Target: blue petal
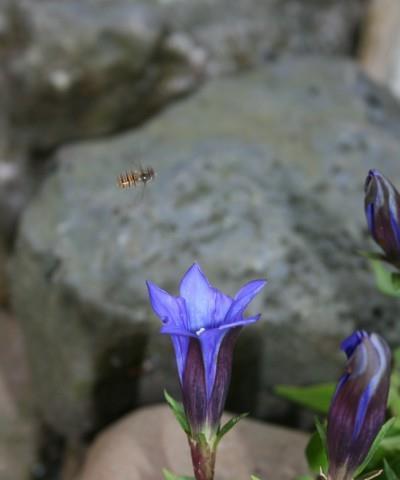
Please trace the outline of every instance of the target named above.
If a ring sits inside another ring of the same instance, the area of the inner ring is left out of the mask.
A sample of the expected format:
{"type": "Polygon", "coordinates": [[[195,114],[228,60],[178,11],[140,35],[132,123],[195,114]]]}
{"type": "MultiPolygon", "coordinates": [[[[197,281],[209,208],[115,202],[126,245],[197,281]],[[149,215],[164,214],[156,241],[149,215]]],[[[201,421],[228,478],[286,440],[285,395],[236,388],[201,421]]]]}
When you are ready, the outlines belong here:
{"type": "Polygon", "coordinates": [[[170,335],[173,346],[175,351],[175,355],[178,371],[179,377],[182,385],[183,376],[185,369],[187,359],[190,337],[197,337],[186,329],[175,325],[170,324],[166,324],[161,327],[160,332],[162,334],[166,334],[170,335]]]}
{"type": "Polygon", "coordinates": [[[197,336],[193,333],[184,328],[174,325],[168,324],[166,324],[161,327],[160,332],[162,334],[183,336],[186,337],[192,337],[197,338],[197,336]]]}
{"type": "MultiPolygon", "coordinates": [[[[171,340],[175,351],[175,355],[179,378],[182,385],[187,358],[190,337],[188,336],[179,335],[171,334],[171,340]]],[[[161,332],[162,333],[168,333],[166,332],[161,332]]]]}
{"type": "Polygon", "coordinates": [[[363,393],[359,401],[358,407],[355,420],[353,433],[352,434],[352,439],[355,440],[358,436],[364,423],[365,418],[370,400],[371,400],[371,390],[369,386],[368,386],[363,393]]]}
{"type": "Polygon", "coordinates": [[[374,236],[375,234],[374,214],[374,204],[372,203],[368,203],[365,210],[367,220],[368,228],[372,235],[374,236]]]}
{"type": "Polygon", "coordinates": [[[222,329],[228,329],[240,326],[243,326],[257,322],[260,318],[262,314],[259,314],[252,317],[243,318],[236,321],[232,323],[225,323],[218,328],[222,329]]]}
{"type": "Polygon", "coordinates": [[[237,293],[223,323],[230,324],[234,324],[242,320],[242,315],[245,310],[249,304],[252,300],[266,284],[266,280],[254,280],[244,285],[237,293]]]}
{"type": "Polygon", "coordinates": [[[205,371],[207,398],[208,400],[211,396],[215,380],[218,355],[221,343],[228,330],[228,329],[220,330],[222,329],[213,329],[205,331],[198,336],[201,346],[205,371]]]}
{"type": "Polygon", "coordinates": [[[211,329],[217,327],[223,324],[227,313],[229,309],[233,302],[233,299],[222,292],[214,288],[215,294],[215,305],[212,317],[211,329]]]}
{"type": "Polygon", "coordinates": [[[174,297],[169,294],[148,280],[147,285],[151,304],[154,311],[164,324],[161,329],[161,333],[170,334],[172,342],[174,347],[179,377],[182,383],[183,373],[185,366],[188,348],[189,338],[185,335],[190,335],[187,326],[186,310],[184,300],[179,297],[174,297]]]}
{"type": "Polygon", "coordinates": [[[174,297],[150,281],[146,281],[147,285],[151,304],[154,311],[163,323],[171,323],[178,326],[185,327],[187,323],[183,301],[178,297],[174,297]]]}
{"type": "Polygon", "coordinates": [[[197,332],[203,329],[211,328],[212,324],[213,312],[215,311],[216,295],[216,290],[210,284],[198,264],[194,263],[186,273],[182,279],[180,286],[180,295],[185,299],[188,317],[188,326],[192,332],[197,332]]]}
{"type": "Polygon", "coordinates": [[[344,340],[342,342],[340,346],[341,350],[345,352],[347,357],[349,358],[353,353],[356,348],[361,342],[364,337],[368,335],[365,331],[356,331],[344,340]]]}

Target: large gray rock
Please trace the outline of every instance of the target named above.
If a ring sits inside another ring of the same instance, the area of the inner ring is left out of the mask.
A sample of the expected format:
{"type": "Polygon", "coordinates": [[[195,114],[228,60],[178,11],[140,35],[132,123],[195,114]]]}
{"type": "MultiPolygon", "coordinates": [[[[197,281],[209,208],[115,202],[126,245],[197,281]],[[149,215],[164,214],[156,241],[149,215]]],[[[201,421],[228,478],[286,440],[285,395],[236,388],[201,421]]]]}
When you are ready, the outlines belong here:
{"type": "Polygon", "coordinates": [[[76,0],[65,2],[23,0],[13,3],[4,1],[0,8],[0,25],[4,48],[0,49],[5,81],[4,89],[12,142],[22,144],[32,151],[48,150],[68,140],[113,132],[142,122],[171,99],[189,92],[198,86],[201,79],[204,55],[186,36],[167,31],[167,24],[156,8],[143,2],[124,0],[109,2],[97,2],[76,0]]]}
{"type": "Polygon", "coordinates": [[[262,311],[263,320],[245,331],[239,342],[229,407],[235,410],[250,410],[260,416],[274,418],[287,415],[289,406],[271,395],[271,387],[278,383],[306,383],[334,380],[343,361],[338,351],[339,341],[356,327],[378,330],[391,342],[399,344],[400,332],[396,327],[398,304],[377,292],[366,261],[356,251],[370,247],[363,211],[363,182],[369,168],[378,167],[400,185],[400,109],[391,96],[368,83],[351,62],[310,58],[296,61],[288,59],[253,73],[211,82],[201,93],[171,109],[136,133],[130,133],[112,139],[72,146],[60,151],[58,167],[29,207],[21,225],[13,269],[13,295],[15,309],[24,326],[39,406],[43,418],[60,432],[74,437],[115,417],[131,406],[161,399],[164,386],[177,394],[176,374],[170,340],[156,334],[159,325],[150,308],[144,281],[148,278],[176,294],[180,278],[193,261],[198,260],[213,283],[231,295],[250,278],[267,277],[270,284],[255,302],[252,311],[262,311]],[[120,173],[133,168],[140,162],[154,167],[158,177],[143,191],[139,187],[126,190],[117,189],[115,179],[120,173]]]}
{"type": "Polygon", "coordinates": [[[36,152],[46,151],[67,141],[112,133],[141,123],[173,99],[196,89],[204,77],[251,67],[283,52],[351,53],[353,37],[361,16],[362,0],[350,0],[317,2],[313,0],[248,0],[242,2],[199,0],[146,1],[130,0],[77,0],[67,1],[37,0],[20,0],[0,3],[0,77],[4,77],[2,106],[10,126],[10,142],[36,152]]]}
{"type": "Polygon", "coordinates": [[[187,32],[207,51],[207,71],[212,74],[246,68],[262,63],[266,60],[286,52],[301,54],[308,53],[323,54],[351,54],[354,50],[355,36],[365,9],[365,2],[358,0],[326,0],[322,2],[314,0],[247,0],[243,1],[217,0],[155,0],[167,14],[173,28],[187,32]]]}

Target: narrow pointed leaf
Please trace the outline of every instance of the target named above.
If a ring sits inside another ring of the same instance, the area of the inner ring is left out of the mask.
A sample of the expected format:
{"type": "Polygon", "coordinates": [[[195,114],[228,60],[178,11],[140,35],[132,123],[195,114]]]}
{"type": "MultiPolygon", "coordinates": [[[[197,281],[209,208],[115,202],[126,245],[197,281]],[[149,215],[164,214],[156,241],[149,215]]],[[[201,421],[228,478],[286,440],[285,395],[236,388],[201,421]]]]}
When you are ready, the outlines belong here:
{"type": "Polygon", "coordinates": [[[164,390],[164,396],[168,404],[185,433],[189,435],[190,433],[190,427],[187,420],[182,403],[178,402],[171,396],[170,396],[166,390],[164,390]]]}
{"type": "Polygon", "coordinates": [[[399,478],[386,460],[385,458],[384,460],[384,471],[386,479],[387,480],[400,480],[399,478]]]}
{"type": "Polygon", "coordinates": [[[284,398],[305,407],[309,408],[314,411],[325,414],[328,413],[330,403],[336,386],[332,383],[327,383],[325,384],[321,384],[309,386],[301,387],[282,385],[275,386],[275,393],[284,398]]]}
{"type": "Polygon", "coordinates": [[[250,414],[247,412],[242,414],[241,414],[232,418],[222,426],[219,430],[217,434],[217,442],[219,442],[225,434],[229,432],[240,420],[248,416],[250,414]]]}

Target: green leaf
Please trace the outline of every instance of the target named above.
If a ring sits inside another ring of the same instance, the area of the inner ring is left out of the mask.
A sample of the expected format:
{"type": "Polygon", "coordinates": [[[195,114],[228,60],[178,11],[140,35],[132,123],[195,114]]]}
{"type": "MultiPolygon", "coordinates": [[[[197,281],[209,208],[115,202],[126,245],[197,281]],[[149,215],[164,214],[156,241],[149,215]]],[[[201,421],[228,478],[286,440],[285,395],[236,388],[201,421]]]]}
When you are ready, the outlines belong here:
{"type": "Polygon", "coordinates": [[[400,274],[396,272],[392,272],[391,278],[392,282],[392,285],[394,289],[398,292],[400,291],[400,274]]]}
{"type": "Polygon", "coordinates": [[[310,470],[316,473],[319,473],[322,467],[323,472],[326,472],[328,468],[328,460],[326,450],[326,435],[324,426],[316,418],[316,431],[311,437],[307,445],[306,450],[306,456],[307,460],[310,470]]]}
{"type": "Polygon", "coordinates": [[[399,480],[399,478],[386,460],[385,458],[384,460],[384,471],[386,479],[387,480],[399,480]]]}
{"type": "Polygon", "coordinates": [[[314,480],[314,477],[310,475],[302,475],[295,477],[295,480],[314,480]]]}
{"type": "Polygon", "coordinates": [[[373,458],[373,457],[378,450],[379,446],[394,424],[396,420],[395,418],[391,418],[384,424],[379,432],[372,445],[365,459],[361,465],[357,468],[354,474],[354,478],[355,477],[359,476],[366,468],[373,458]]]}
{"type": "Polygon", "coordinates": [[[182,428],[187,435],[190,435],[191,430],[185,414],[184,409],[182,403],[178,402],[171,396],[170,396],[166,390],[164,390],[164,396],[168,404],[182,428]]]}
{"type": "Polygon", "coordinates": [[[322,424],[318,418],[315,418],[315,422],[316,428],[321,440],[323,446],[326,451],[327,448],[326,430],[326,426],[322,424]]]}
{"type": "Polygon", "coordinates": [[[254,475],[251,475],[251,480],[262,480],[260,478],[254,475]]]}
{"type": "Polygon", "coordinates": [[[393,416],[400,417],[400,347],[393,352],[393,357],[394,363],[392,371],[390,386],[390,390],[388,404],[390,410],[393,416]]]}
{"type": "Polygon", "coordinates": [[[247,412],[234,417],[227,421],[224,426],[218,430],[216,444],[221,440],[223,436],[227,433],[242,419],[248,416],[250,414],[247,412]]]}
{"type": "Polygon", "coordinates": [[[375,259],[369,258],[370,263],[375,276],[376,283],[379,290],[383,293],[391,296],[400,297],[400,281],[398,273],[394,273],[387,269],[384,265],[382,261],[375,259]]]}
{"type": "Polygon", "coordinates": [[[162,471],[163,471],[164,479],[167,480],[194,480],[194,477],[184,476],[178,476],[174,474],[168,470],[164,468],[162,471]]]}
{"type": "Polygon", "coordinates": [[[275,393],[284,398],[300,405],[321,413],[327,414],[333,394],[335,390],[335,384],[330,383],[301,387],[295,386],[281,385],[275,386],[275,393]]]}

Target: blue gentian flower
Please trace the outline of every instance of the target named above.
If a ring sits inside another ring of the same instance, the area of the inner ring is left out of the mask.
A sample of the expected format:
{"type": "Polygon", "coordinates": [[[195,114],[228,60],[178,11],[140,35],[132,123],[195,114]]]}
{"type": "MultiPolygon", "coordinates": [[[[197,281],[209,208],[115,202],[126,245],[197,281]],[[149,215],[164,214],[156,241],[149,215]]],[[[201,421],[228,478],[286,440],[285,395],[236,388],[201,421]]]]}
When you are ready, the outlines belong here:
{"type": "Polygon", "coordinates": [[[211,285],[197,263],[194,263],[183,277],[180,286],[180,296],[174,297],[151,282],[147,282],[151,304],[154,311],[163,323],[161,333],[170,335],[174,346],[185,411],[191,429],[192,437],[201,432],[210,440],[218,430],[230,382],[233,350],[237,337],[243,326],[256,322],[261,315],[246,318],[242,315],[249,304],[265,285],[266,280],[254,280],[243,286],[232,299],[211,285]]]}
{"type": "Polygon", "coordinates": [[[365,211],[367,219],[369,231],[376,242],[383,250],[387,261],[400,268],[400,194],[389,180],[377,170],[375,169],[369,171],[365,184],[365,211]]]}
{"type": "Polygon", "coordinates": [[[390,381],[390,373],[391,355],[389,347],[383,338],[374,333],[369,334],[364,331],[357,331],[342,342],[341,348],[346,354],[348,358],[345,371],[338,383],[330,408],[328,416],[327,439],[329,465],[328,480],[349,480],[356,469],[365,458],[375,438],[384,422],[390,381]]]}

